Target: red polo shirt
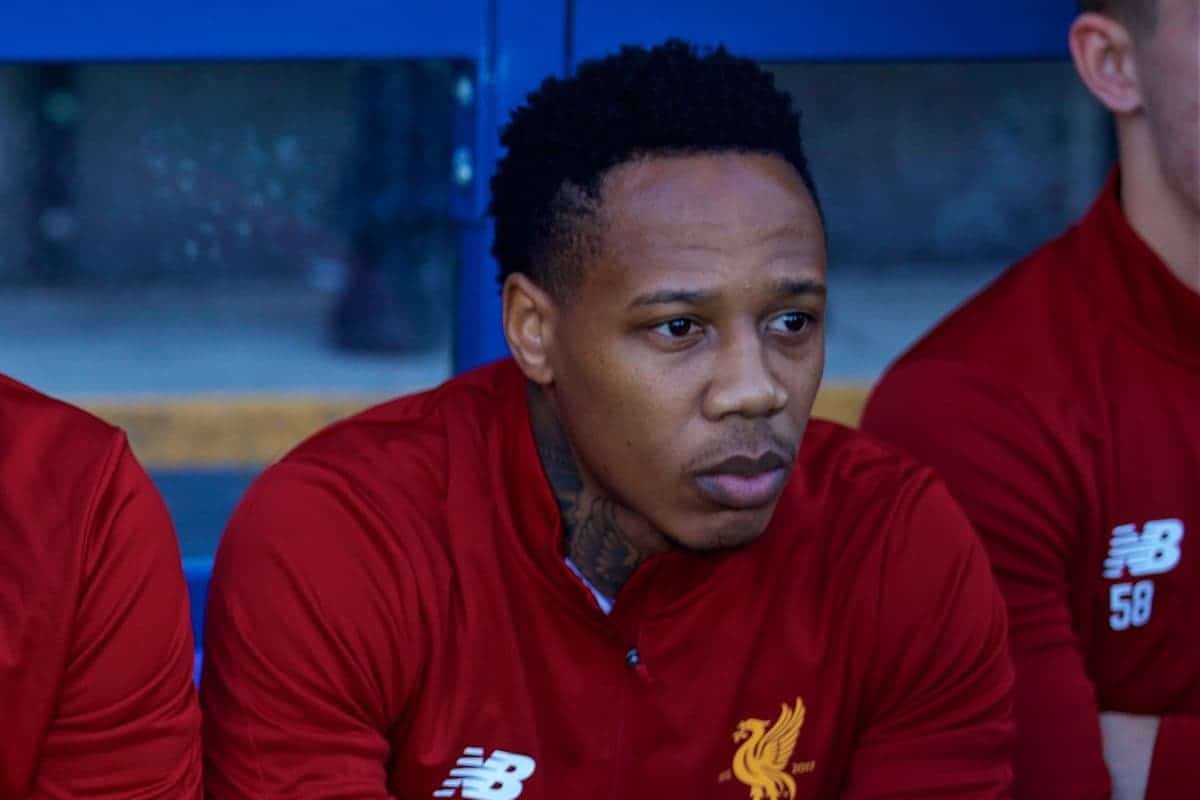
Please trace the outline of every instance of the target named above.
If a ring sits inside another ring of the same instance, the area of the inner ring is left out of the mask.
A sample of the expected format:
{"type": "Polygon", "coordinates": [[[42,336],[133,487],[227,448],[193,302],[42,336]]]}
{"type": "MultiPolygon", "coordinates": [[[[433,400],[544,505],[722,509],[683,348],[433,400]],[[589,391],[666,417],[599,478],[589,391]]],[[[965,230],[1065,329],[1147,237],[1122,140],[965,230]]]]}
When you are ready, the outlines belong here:
{"type": "Polygon", "coordinates": [[[208,787],[215,797],[395,798],[728,798],[1008,798],[1011,682],[1003,607],[983,552],[962,513],[931,474],[843,427],[812,421],[793,475],[767,531],[749,547],[711,555],[672,553],[646,561],[622,589],[609,616],[565,562],[560,516],[531,435],[524,377],[510,360],[453,380],[434,391],[389,403],[326,430],[269,470],[244,498],[219,549],[209,596],[202,694],[208,787]]]}
{"type": "Polygon", "coordinates": [[[200,797],[200,719],[192,679],[193,648],[186,588],[177,543],[164,505],[129,450],[122,432],[0,375],[0,798],[137,798],[169,800],[200,797]]]}
{"type": "Polygon", "coordinates": [[[940,472],[984,539],[1008,604],[1017,679],[1017,796],[1052,800],[1108,797],[1110,789],[1097,716],[1102,710],[1161,716],[1147,800],[1195,800],[1200,790],[1200,295],[1182,284],[1131,229],[1118,203],[1115,174],[1087,216],[1061,238],[1043,247],[942,323],[889,370],[868,404],[862,427],[898,444],[940,472]]]}

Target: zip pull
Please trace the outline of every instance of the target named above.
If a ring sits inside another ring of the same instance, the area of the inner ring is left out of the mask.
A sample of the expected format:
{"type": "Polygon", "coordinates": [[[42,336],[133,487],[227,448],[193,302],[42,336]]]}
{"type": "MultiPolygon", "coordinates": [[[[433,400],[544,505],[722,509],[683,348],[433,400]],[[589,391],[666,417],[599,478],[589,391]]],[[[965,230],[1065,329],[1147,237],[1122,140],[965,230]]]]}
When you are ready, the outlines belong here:
{"type": "Polygon", "coordinates": [[[625,656],[625,661],[627,666],[633,670],[643,684],[649,685],[653,682],[647,668],[641,659],[637,647],[630,647],[625,656]]]}

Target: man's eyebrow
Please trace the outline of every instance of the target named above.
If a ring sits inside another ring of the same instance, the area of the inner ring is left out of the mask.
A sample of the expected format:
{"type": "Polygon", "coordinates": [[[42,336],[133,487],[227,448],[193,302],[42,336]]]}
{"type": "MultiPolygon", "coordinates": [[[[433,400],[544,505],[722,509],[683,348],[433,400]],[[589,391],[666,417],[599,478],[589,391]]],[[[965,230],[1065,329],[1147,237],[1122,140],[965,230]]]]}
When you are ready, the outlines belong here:
{"type": "Polygon", "coordinates": [[[710,301],[716,297],[717,293],[712,291],[700,290],[665,289],[644,294],[637,297],[628,304],[630,309],[639,307],[670,304],[683,304],[698,305],[710,301]]]}
{"type": "MultiPolygon", "coordinates": [[[[717,298],[718,292],[710,290],[664,289],[640,295],[630,302],[628,308],[632,309],[649,306],[674,304],[701,305],[717,298]]],[[[819,281],[806,279],[797,280],[790,279],[780,281],[772,286],[772,293],[778,296],[788,296],[813,295],[826,296],[827,287],[819,281]]]]}
{"type": "Polygon", "coordinates": [[[793,280],[788,279],[778,282],[775,287],[775,294],[785,296],[808,295],[818,295],[823,296],[827,295],[827,288],[825,284],[819,281],[809,279],[793,280]]]}

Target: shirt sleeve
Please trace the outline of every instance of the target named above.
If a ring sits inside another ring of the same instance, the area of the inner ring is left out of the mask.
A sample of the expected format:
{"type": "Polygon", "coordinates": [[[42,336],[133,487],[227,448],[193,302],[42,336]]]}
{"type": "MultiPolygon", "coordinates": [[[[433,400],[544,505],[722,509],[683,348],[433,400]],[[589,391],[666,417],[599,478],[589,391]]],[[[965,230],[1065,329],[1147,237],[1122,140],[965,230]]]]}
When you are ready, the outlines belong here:
{"type": "Polygon", "coordinates": [[[234,515],[219,547],[209,591],[201,684],[206,792],[221,799],[289,797],[379,800],[388,796],[390,733],[395,727],[417,664],[405,654],[419,650],[420,635],[407,619],[405,564],[392,550],[397,536],[375,510],[338,477],[320,468],[289,463],[274,467],[254,485],[234,515]]]}
{"type": "Polygon", "coordinates": [[[1157,735],[1145,800],[1178,800],[1192,795],[1200,785],[1200,718],[1182,715],[1167,715],[1162,718],[1157,735]]]}
{"type": "Polygon", "coordinates": [[[942,485],[926,471],[906,489],[895,511],[886,546],[878,615],[876,656],[868,671],[869,686],[843,800],[1005,800],[1011,797],[1012,698],[1013,671],[1007,647],[1005,610],[985,555],[964,515],[942,485]]]}
{"type": "Polygon", "coordinates": [[[1032,403],[1020,394],[1003,390],[987,375],[977,375],[955,364],[920,361],[900,365],[889,373],[871,396],[863,420],[863,429],[897,445],[941,474],[984,542],[1008,610],[1011,647],[1016,669],[1015,709],[1018,735],[1014,759],[1016,796],[1026,800],[1098,800],[1109,797],[1111,789],[1103,754],[1095,689],[1086,672],[1080,644],[1072,625],[1069,584],[1083,511],[1096,505],[1084,486],[1078,465],[1087,459],[1069,450],[1071,437],[1063,435],[1059,421],[1046,418],[1056,407],[1051,403],[1032,403]]]}
{"type": "Polygon", "coordinates": [[[121,438],[87,511],[81,590],[57,707],[41,751],[33,798],[138,798],[169,800],[201,797],[200,720],[193,681],[193,645],[187,591],[177,542],[166,510],[155,489],[121,438]]]}

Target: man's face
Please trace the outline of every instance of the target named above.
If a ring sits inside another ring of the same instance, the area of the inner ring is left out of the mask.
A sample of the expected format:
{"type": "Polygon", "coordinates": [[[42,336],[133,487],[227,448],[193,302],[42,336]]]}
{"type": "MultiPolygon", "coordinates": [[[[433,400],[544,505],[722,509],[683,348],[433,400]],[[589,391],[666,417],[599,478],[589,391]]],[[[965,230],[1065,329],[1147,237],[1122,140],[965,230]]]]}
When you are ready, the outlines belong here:
{"type": "Polygon", "coordinates": [[[733,546],[753,540],[765,529],[793,463],[822,374],[824,358],[825,252],[823,231],[814,201],[794,169],[778,156],[721,154],[648,159],[616,167],[607,177],[601,195],[599,252],[585,265],[578,289],[559,308],[549,355],[554,373],[552,393],[583,472],[679,545],[697,550],[733,546]]]}
{"type": "Polygon", "coordinates": [[[1159,161],[1167,183],[1186,200],[1194,213],[1200,214],[1200,2],[1196,0],[1157,0],[1157,19],[1153,29],[1135,37],[1139,80],[1142,86],[1145,111],[1159,161]]]}

